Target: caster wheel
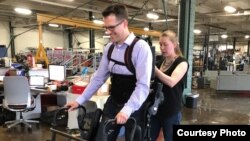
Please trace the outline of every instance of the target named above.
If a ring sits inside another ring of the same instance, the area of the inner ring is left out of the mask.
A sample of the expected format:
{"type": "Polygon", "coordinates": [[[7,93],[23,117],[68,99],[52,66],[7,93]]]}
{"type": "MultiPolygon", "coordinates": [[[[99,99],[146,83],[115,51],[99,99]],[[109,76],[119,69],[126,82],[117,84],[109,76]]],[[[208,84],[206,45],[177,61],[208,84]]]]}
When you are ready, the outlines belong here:
{"type": "Polygon", "coordinates": [[[3,128],[7,128],[7,124],[5,124],[4,123],[3,128]]]}
{"type": "Polygon", "coordinates": [[[32,133],[32,128],[30,127],[28,127],[28,132],[31,133],[32,133]]]}
{"type": "Polygon", "coordinates": [[[23,127],[24,129],[25,125],[23,123],[20,124],[22,129],[23,127]]]}
{"type": "Polygon", "coordinates": [[[39,129],[40,129],[40,124],[36,124],[36,128],[39,129]]]}
{"type": "Polygon", "coordinates": [[[12,129],[11,128],[7,128],[6,131],[6,132],[10,133],[12,129]]]}

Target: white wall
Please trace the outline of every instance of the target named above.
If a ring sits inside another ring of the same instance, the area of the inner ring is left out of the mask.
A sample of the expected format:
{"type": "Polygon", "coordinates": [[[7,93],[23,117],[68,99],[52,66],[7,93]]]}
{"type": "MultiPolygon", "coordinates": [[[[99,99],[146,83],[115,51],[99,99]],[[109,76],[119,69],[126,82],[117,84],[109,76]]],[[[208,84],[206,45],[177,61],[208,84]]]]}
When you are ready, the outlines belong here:
{"type": "MultiPolygon", "coordinates": [[[[61,47],[68,48],[68,44],[66,32],[65,35],[63,31],[53,31],[43,30],[42,36],[43,38],[42,42],[44,47],[48,47],[50,48],[61,47]]],[[[27,47],[34,47],[34,48],[38,47],[39,42],[38,31],[39,30],[36,29],[29,31],[17,37],[16,36],[15,43],[16,53],[18,53],[21,51],[27,51],[27,47]]],[[[14,35],[15,35],[19,34],[28,30],[27,28],[16,28],[14,31],[14,35]]]]}
{"type": "MultiPolygon", "coordinates": [[[[68,37],[67,33],[59,30],[51,31],[43,29],[43,43],[44,47],[51,47],[49,48],[61,47],[68,48],[68,37]]],[[[14,41],[15,45],[15,51],[16,53],[20,53],[20,51],[24,51],[24,52],[28,51],[27,48],[28,47],[37,47],[39,42],[38,41],[38,30],[36,29],[29,31],[21,35],[16,37],[14,41]]],[[[6,22],[0,21],[0,44],[2,44],[8,46],[8,45],[10,41],[10,37],[9,26],[8,22],[6,22]]],[[[28,28],[14,28],[14,35],[17,35],[30,29],[28,28]]],[[[10,54],[11,50],[9,48],[8,52],[8,56],[10,56],[10,54]]]]}
{"type": "MultiPolygon", "coordinates": [[[[86,31],[79,32],[75,32],[73,36],[73,46],[74,48],[78,48],[80,47],[87,50],[89,47],[90,49],[89,43],[90,39],[89,34],[89,30],[84,30],[86,31]],[[76,41],[77,40],[81,43],[78,47],[76,41]]],[[[104,31],[102,31],[96,30],[95,33],[95,49],[98,49],[94,52],[103,52],[103,50],[105,46],[109,41],[109,39],[103,39],[104,31]]]]}

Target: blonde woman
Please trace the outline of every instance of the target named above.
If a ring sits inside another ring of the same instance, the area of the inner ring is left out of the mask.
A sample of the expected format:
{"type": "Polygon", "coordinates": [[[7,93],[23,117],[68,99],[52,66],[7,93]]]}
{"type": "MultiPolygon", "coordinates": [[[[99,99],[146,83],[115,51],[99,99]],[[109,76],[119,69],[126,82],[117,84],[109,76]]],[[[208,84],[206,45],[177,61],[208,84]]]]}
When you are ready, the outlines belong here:
{"type": "Polygon", "coordinates": [[[164,136],[165,141],[173,141],[173,125],[180,125],[181,117],[182,95],[183,91],[188,68],[188,64],[187,60],[183,57],[180,49],[178,44],[178,40],[175,33],[169,30],[164,32],[163,32],[159,39],[160,49],[162,53],[163,59],[159,65],[155,67],[156,82],[160,82],[164,85],[162,91],[164,94],[164,100],[162,104],[160,104],[156,115],[152,116],[151,123],[151,137],[152,141],[156,141],[159,134],[161,128],[162,128],[164,136]]]}

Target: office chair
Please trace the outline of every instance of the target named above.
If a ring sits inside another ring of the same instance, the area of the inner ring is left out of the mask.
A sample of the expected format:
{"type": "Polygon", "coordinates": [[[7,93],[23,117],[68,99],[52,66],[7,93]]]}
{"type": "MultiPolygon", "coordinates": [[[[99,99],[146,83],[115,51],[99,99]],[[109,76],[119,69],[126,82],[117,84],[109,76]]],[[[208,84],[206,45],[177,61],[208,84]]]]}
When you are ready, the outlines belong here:
{"type": "Polygon", "coordinates": [[[20,112],[20,119],[5,122],[5,126],[9,129],[19,124],[26,125],[30,131],[32,128],[32,126],[28,123],[34,123],[38,124],[39,122],[40,121],[30,120],[25,120],[23,117],[22,113],[25,112],[32,111],[35,107],[36,105],[35,100],[32,96],[30,92],[30,88],[28,83],[28,79],[26,77],[22,76],[8,76],[3,78],[5,79],[3,80],[4,84],[4,96],[3,107],[11,111],[18,112],[20,112]]]}

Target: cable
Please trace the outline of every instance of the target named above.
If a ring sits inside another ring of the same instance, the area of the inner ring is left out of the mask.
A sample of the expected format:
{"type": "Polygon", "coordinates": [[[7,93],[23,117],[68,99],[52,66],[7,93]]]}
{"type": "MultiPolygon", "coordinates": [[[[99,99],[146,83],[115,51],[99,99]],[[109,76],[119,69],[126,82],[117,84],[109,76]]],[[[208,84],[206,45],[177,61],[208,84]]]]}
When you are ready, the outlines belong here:
{"type": "Polygon", "coordinates": [[[46,23],[47,24],[55,19],[56,19],[63,16],[68,14],[80,8],[81,7],[82,7],[87,4],[96,0],[90,0],[88,1],[85,3],[84,3],[81,5],[75,8],[68,12],[55,17],[50,20],[44,23],[46,23]]]}
{"type": "Polygon", "coordinates": [[[25,31],[11,37],[10,40],[9,44],[6,50],[5,51],[4,55],[5,57],[10,46],[12,41],[17,37],[20,35],[21,35],[31,30],[35,29],[35,27],[33,27],[25,31]]]}
{"type": "Polygon", "coordinates": [[[135,17],[135,16],[139,15],[138,14],[149,1],[149,0],[146,1],[145,0],[142,6],[131,18],[128,23],[130,24],[133,20],[135,17]]]}

